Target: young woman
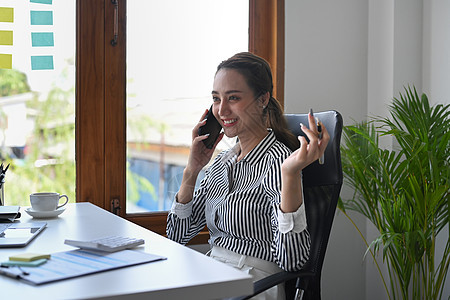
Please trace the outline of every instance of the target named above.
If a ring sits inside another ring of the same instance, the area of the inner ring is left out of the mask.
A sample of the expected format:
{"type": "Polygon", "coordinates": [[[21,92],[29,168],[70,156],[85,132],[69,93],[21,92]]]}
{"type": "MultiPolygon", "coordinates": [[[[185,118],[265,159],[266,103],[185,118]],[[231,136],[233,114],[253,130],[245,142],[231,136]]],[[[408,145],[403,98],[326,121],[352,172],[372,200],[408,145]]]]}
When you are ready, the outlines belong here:
{"type": "MultiPolygon", "coordinates": [[[[304,124],[299,124],[310,140],[309,144],[304,137],[294,137],[287,128],[279,102],[272,95],[273,86],[271,71],[268,62],[257,56],[247,52],[239,53],[224,61],[218,66],[213,85],[212,96],[213,103],[212,110],[223,129],[212,149],[206,148],[203,142],[208,136],[198,136],[198,129],[205,124],[206,110],[192,132],[192,145],[187,165],[184,171],[181,186],[168,217],[167,234],[170,239],[185,244],[203,229],[206,223],[210,233],[211,256],[249,273],[257,280],[283,269],[289,271],[299,270],[309,257],[310,238],[306,226],[306,219],[303,202],[301,170],[324,154],[329,138],[327,131],[323,127],[323,137],[319,141],[315,118],[309,114],[309,129],[304,124]],[[216,146],[222,138],[224,134],[229,137],[237,137],[238,141],[235,146],[220,153],[209,168],[198,189],[194,187],[198,174],[210,160],[216,146]]],[[[265,294],[272,294],[272,299],[281,299],[284,292],[280,286],[265,294]]]]}

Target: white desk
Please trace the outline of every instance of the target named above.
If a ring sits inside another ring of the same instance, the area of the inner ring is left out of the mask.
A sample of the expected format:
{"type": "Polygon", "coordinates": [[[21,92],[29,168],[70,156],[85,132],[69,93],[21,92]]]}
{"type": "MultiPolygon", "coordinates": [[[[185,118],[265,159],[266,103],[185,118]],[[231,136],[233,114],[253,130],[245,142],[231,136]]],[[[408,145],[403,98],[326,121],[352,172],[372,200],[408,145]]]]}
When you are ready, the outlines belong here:
{"type": "Polygon", "coordinates": [[[141,238],[145,239],[145,244],[138,249],[147,252],[167,257],[167,260],[154,262],[85,276],[37,286],[33,286],[5,276],[0,276],[0,293],[2,299],[91,299],[95,298],[124,299],[215,299],[238,296],[252,293],[253,289],[252,281],[250,276],[212,259],[200,253],[176,243],[146,229],[114,215],[90,203],[67,204],[66,211],[56,218],[52,219],[32,219],[27,213],[22,210],[21,222],[44,221],[48,223],[46,229],[25,248],[0,248],[0,261],[6,261],[10,255],[25,252],[51,253],[75,249],[63,243],[66,238],[75,239],[92,239],[108,235],[120,235],[141,238]]]}

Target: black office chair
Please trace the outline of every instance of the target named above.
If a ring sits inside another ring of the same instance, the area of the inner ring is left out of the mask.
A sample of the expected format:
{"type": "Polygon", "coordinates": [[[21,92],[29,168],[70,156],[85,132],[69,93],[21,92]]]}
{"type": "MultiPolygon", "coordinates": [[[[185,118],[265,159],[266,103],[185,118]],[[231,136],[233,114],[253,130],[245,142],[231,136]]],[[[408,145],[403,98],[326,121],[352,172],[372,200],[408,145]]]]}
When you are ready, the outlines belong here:
{"type": "MultiPolygon", "coordinates": [[[[321,299],[321,273],[326,250],[343,179],[340,152],[340,142],[343,123],[342,116],[335,111],[313,113],[323,123],[330,135],[330,140],[325,152],[324,165],[315,162],[303,170],[303,180],[304,200],[308,227],[311,237],[311,246],[309,259],[301,270],[297,272],[281,272],[270,276],[254,283],[254,294],[234,299],[248,299],[278,284],[285,283],[286,299],[293,299],[299,297],[305,299],[321,299]]],[[[300,128],[299,123],[308,124],[308,114],[285,114],[288,126],[295,135],[304,135],[300,128]]]]}

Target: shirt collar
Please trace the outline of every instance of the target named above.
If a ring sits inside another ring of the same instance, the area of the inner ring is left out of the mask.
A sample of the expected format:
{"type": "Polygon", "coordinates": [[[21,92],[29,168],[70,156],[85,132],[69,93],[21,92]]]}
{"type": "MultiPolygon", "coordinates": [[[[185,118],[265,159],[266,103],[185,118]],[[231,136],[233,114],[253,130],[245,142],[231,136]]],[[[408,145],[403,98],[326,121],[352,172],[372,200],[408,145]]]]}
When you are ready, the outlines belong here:
{"type": "MultiPolygon", "coordinates": [[[[271,128],[268,128],[268,133],[265,138],[246,155],[241,161],[242,162],[244,161],[251,164],[254,164],[258,162],[262,156],[264,156],[267,151],[277,140],[273,131],[271,128]]],[[[240,143],[238,142],[222,156],[221,161],[224,163],[231,160],[239,155],[240,151],[240,143]]]]}
{"type": "Polygon", "coordinates": [[[261,158],[265,155],[268,149],[276,142],[276,138],[275,135],[271,129],[268,129],[268,133],[265,138],[246,155],[241,161],[244,162],[244,161],[251,164],[255,164],[259,162],[261,158]]]}

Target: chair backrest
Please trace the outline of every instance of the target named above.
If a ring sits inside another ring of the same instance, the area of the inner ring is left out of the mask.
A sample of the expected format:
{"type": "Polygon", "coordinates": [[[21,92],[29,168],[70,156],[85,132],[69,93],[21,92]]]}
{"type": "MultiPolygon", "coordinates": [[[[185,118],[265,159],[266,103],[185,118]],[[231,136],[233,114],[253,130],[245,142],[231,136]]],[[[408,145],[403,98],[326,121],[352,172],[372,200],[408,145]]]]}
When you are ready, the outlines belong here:
{"type": "MultiPolygon", "coordinates": [[[[330,135],[330,141],[325,151],[324,160],[324,164],[320,164],[316,161],[303,170],[303,180],[304,200],[308,227],[311,237],[311,242],[310,257],[302,270],[313,272],[314,276],[305,292],[305,297],[309,290],[313,289],[312,293],[317,293],[320,299],[320,286],[321,272],[331,229],[340,192],[343,180],[340,151],[340,143],[343,123],[342,116],[336,111],[314,112],[314,116],[318,118],[324,125],[330,135]]],[[[308,114],[285,114],[289,129],[297,136],[300,135],[306,136],[300,128],[299,123],[308,124],[308,114]]]]}

